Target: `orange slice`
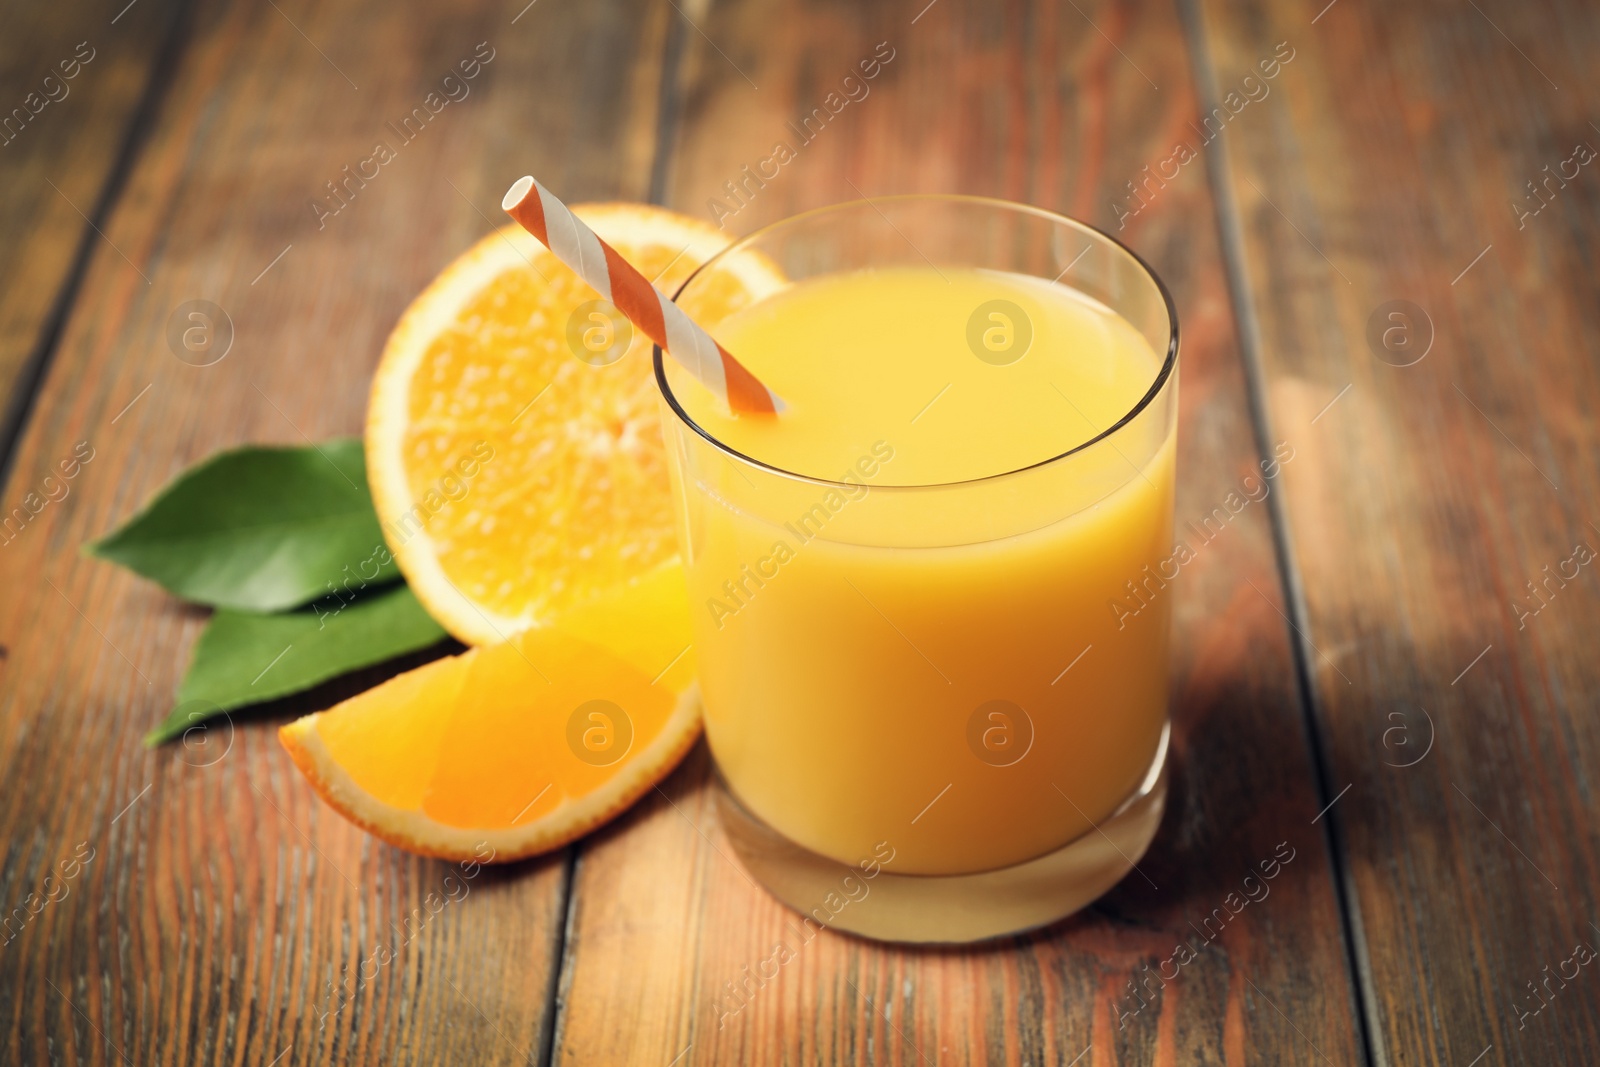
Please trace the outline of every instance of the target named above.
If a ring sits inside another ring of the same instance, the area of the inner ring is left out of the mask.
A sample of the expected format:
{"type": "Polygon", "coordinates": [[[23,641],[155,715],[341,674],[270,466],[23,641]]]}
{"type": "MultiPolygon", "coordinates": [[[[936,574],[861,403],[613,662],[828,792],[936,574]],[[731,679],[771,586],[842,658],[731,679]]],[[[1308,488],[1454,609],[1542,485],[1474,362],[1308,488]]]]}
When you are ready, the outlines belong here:
{"type": "MultiPolygon", "coordinates": [[[[677,547],[649,341],[596,301],[599,295],[522,229],[513,225],[485,237],[444,271],[407,309],[388,340],[372,389],[366,433],[368,476],[380,520],[401,569],[427,610],[451,633],[469,645],[495,642],[612,594],[660,567],[676,565],[677,547]]],[[[602,204],[576,206],[574,212],[669,295],[700,264],[728,243],[727,236],[705,223],[646,205],[602,204]]],[[[764,258],[749,254],[731,257],[691,308],[713,320],[783,285],[782,275],[764,258]]]]}
{"type": "Polygon", "coordinates": [[[281,727],[281,741],[320,797],[351,821],[398,847],[449,860],[510,861],[559,847],[616,815],[668,774],[699,735],[699,711],[682,574],[675,568],[661,570],[618,596],[577,609],[556,626],[531,629],[504,643],[482,647],[414,669],[336,706],[281,727]]]}

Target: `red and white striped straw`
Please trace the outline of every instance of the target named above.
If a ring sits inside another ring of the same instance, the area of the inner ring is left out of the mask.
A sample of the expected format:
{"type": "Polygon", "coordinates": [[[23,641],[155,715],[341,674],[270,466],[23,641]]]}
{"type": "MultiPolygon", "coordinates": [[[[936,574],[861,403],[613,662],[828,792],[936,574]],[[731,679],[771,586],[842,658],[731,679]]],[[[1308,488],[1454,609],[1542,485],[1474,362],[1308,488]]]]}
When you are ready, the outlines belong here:
{"type": "Polygon", "coordinates": [[[534,178],[528,175],[518,180],[503,197],[502,208],[621,312],[624,316],[736,412],[772,414],[784,410],[782,402],[677,305],[658,290],[534,178]]]}

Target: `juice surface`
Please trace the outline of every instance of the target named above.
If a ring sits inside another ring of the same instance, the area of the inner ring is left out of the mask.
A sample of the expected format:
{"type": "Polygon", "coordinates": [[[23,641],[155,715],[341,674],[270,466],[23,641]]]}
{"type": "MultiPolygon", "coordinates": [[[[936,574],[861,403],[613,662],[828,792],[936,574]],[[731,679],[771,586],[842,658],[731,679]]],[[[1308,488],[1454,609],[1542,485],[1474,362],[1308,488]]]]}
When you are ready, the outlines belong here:
{"type": "Polygon", "coordinates": [[[1173,417],[1164,418],[1142,452],[1104,440],[1065,460],[989,482],[946,485],[1017,470],[1059,455],[1115,424],[1147,393],[1159,370],[1158,356],[1128,322],[1067,287],[998,273],[944,268],[862,272],[807,279],[711,327],[718,338],[790,405],[777,419],[733,418],[690,383],[678,392],[691,417],[732,449],[782,469],[850,484],[807,483],[737,463],[668,419],[669,449],[685,507],[683,537],[709,744],[735,796],[768,824],[813,851],[853,865],[889,841],[897,873],[944,874],[994,869],[1041,856],[1087,832],[1137,787],[1150,765],[1166,717],[1169,592],[1146,576],[1172,550],[1173,417]],[[1020,359],[1004,349],[1007,316],[1014,341],[1019,307],[1032,334],[1020,359]],[[999,351],[972,342],[974,313],[998,299],[1003,319],[977,318],[999,351]],[[1128,582],[1150,591],[1134,600],[1128,582]]]}
{"type": "Polygon", "coordinates": [[[1098,435],[1132,409],[1156,377],[1159,363],[1145,340],[1126,321],[1071,288],[1019,275],[968,269],[901,268],[828,275],[802,282],[721,322],[716,336],[789,405],[781,419],[735,418],[701,391],[690,394],[691,415],[715,437],[746,455],[788,471],[834,479],[878,439],[892,439],[896,456],[873,484],[910,485],[956,482],[1016,470],[1055,456],[1098,435]]]}

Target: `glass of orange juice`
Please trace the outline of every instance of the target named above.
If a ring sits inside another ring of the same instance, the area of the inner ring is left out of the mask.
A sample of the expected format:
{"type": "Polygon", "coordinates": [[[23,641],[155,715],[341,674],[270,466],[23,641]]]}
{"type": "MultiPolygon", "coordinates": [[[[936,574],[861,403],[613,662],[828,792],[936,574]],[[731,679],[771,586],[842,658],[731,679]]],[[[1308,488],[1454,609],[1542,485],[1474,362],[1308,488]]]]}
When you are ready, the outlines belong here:
{"type": "Polygon", "coordinates": [[[1081,908],[1125,876],[1150,844],[1165,805],[1178,342],[1176,314],[1163,284],[1135,254],[1087,224],[1031,207],[980,198],[913,195],[842,204],[787,219],[744,238],[699,269],[674,297],[786,403],[779,416],[738,416],[656,350],[702,695],[724,826],[747,868],[807,923],[898,941],[966,942],[1043,925],[1081,908]],[[731,274],[759,295],[709,319],[696,303],[725,291],[731,274]]]}

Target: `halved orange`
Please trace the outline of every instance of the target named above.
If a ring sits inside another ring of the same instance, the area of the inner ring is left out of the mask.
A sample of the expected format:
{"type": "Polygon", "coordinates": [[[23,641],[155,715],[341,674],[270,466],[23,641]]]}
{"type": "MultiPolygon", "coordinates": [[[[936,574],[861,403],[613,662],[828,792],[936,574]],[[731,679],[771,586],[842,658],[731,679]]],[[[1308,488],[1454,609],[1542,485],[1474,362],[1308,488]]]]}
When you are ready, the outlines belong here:
{"type": "Polygon", "coordinates": [[[511,861],[561,846],[615,816],[668,773],[698,737],[699,713],[683,577],[677,568],[663,568],[619,594],[574,610],[557,625],[527,630],[506,642],[474,649],[418,668],[322,712],[281,727],[281,741],[321,797],[349,820],[395,845],[430,856],[465,861],[511,861]]]}
{"type": "MultiPolygon", "coordinates": [[[[451,633],[469,645],[495,642],[607,596],[663,566],[675,567],[677,548],[649,341],[596,301],[599,295],[518,226],[489,234],[446,269],[407,309],[387,343],[372,389],[366,432],[367,471],[377,510],[398,564],[427,610],[451,633]]],[[[703,222],[647,205],[596,203],[573,211],[668,294],[729,239],[703,222]]],[[[696,297],[696,310],[714,319],[783,285],[782,276],[766,259],[736,255],[696,297]]]]}

